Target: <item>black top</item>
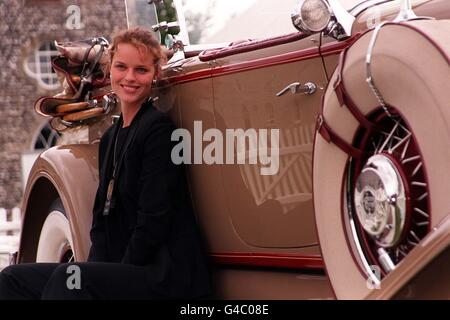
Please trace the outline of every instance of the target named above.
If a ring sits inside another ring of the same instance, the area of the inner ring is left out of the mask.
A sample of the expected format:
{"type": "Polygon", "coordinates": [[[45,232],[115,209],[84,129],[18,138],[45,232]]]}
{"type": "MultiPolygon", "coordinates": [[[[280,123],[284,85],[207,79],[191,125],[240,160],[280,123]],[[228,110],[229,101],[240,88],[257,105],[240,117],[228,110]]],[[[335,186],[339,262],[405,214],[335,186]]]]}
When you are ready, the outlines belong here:
{"type": "Polygon", "coordinates": [[[102,137],[99,146],[99,185],[94,203],[92,228],[90,233],[92,243],[88,261],[109,262],[118,262],[149,267],[146,281],[153,291],[165,296],[181,298],[199,297],[209,294],[211,289],[209,274],[205,253],[201,244],[183,166],[173,164],[170,153],[175,143],[171,141],[171,135],[175,127],[167,115],[155,109],[150,103],[146,103],[141,108],[129,127],[119,130],[118,145],[124,154],[115,184],[114,193],[115,205],[108,215],[103,214],[108,184],[111,178],[115,138],[122,121],[110,127],[102,137]]]}
{"type": "Polygon", "coordinates": [[[116,153],[115,155],[113,153],[113,157],[115,156],[115,159],[113,159],[117,162],[121,157],[124,150],[123,151],[123,146],[127,137],[128,133],[130,130],[130,126],[126,126],[128,127],[121,127],[118,132],[117,138],[116,153]]]}

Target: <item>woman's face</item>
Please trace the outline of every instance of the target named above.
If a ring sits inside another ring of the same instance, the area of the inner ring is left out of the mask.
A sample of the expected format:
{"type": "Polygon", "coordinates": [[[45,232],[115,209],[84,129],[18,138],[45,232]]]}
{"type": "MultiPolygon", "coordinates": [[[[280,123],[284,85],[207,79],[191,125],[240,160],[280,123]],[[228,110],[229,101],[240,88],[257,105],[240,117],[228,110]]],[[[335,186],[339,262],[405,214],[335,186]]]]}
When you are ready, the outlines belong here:
{"type": "Polygon", "coordinates": [[[111,75],[111,85],[113,90],[120,99],[122,107],[139,107],[150,95],[152,82],[154,78],[156,70],[154,63],[154,57],[152,53],[148,51],[140,50],[131,44],[125,43],[119,43],[112,60],[110,73],[111,75]]]}

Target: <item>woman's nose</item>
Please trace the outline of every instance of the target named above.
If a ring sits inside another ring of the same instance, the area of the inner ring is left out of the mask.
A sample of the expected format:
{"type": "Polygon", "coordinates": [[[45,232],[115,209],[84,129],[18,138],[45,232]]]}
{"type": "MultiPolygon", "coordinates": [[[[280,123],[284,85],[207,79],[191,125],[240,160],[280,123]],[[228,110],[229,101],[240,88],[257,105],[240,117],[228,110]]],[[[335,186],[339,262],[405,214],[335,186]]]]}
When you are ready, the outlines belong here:
{"type": "Polygon", "coordinates": [[[125,78],[123,78],[127,81],[134,81],[135,79],[135,75],[133,69],[129,68],[131,69],[128,69],[125,75],[125,78]]]}

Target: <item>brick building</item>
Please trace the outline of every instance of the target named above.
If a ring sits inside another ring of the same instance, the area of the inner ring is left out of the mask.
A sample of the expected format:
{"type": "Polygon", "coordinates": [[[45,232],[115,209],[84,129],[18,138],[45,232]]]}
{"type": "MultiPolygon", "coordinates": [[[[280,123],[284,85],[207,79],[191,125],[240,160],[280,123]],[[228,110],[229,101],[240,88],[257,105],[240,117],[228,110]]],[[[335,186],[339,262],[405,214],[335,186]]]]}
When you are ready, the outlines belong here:
{"type": "Polygon", "coordinates": [[[96,36],[104,36],[109,40],[112,33],[117,30],[126,27],[124,0],[0,0],[0,7],[0,93],[0,208],[9,209],[20,205],[27,171],[35,155],[47,147],[57,143],[58,137],[49,127],[46,119],[37,115],[33,107],[34,102],[39,96],[52,95],[59,91],[59,85],[50,65],[50,57],[56,53],[52,44],[54,40],[64,41],[85,39],[96,36]]]}

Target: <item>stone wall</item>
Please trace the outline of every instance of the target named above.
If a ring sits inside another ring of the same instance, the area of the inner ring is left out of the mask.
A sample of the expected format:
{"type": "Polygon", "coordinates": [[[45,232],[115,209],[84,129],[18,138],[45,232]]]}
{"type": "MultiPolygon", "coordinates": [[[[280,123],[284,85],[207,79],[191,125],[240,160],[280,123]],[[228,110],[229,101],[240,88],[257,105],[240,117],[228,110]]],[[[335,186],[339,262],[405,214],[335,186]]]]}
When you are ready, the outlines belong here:
{"type": "Polygon", "coordinates": [[[22,181],[21,156],[23,152],[30,151],[34,149],[34,140],[41,127],[45,124],[46,119],[37,115],[33,107],[34,102],[39,96],[52,95],[57,91],[49,91],[42,88],[35,79],[27,75],[24,70],[24,62],[42,42],[57,40],[61,41],[70,40],[78,40],[98,36],[103,36],[110,40],[112,33],[119,29],[126,27],[124,0],[1,0],[0,5],[0,153],[0,208],[12,208],[20,204],[22,199],[22,181]],[[78,25],[72,23],[72,27],[80,27],[80,29],[68,29],[67,20],[73,18],[72,12],[67,13],[67,8],[72,5],[77,6],[80,10],[79,21],[78,25]]]}

